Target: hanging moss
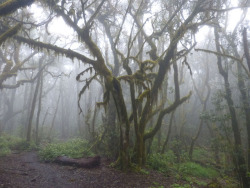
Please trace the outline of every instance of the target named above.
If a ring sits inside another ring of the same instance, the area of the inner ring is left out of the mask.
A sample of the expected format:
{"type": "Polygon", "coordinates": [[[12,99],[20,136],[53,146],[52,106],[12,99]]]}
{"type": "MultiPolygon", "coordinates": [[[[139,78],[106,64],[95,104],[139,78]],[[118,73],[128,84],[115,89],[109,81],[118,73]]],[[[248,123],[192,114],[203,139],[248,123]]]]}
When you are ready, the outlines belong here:
{"type": "Polygon", "coordinates": [[[90,67],[86,69],[80,73],[76,76],[76,80],[79,81],[81,76],[83,76],[86,72],[90,71],[90,75],[91,73],[92,75],[93,67],[90,67]]]}
{"type": "Polygon", "coordinates": [[[141,65],[144,70],[149,70],[147,69],[152,70],[158,63],[158,61],[148,60],[146,60],[142,62],[141,65]]]}
{"type": "Polygon", "coordinates": [[[132,81],[133,80],[133,76],[131,75],[124,75],[117,78],[119,80],[124,80],[126,82],[132,81]]]}
{"type": "Polygon", "coordinates": [[[3,73],[5,73],[6,71],[6,73],[10,71],[13,65],[13,62],[11,61],[6,61],[5,68],[4,66],[3,73]]]}
{"type": "Polygon", "coordinates": [[[22,43],[26,44],[31,48],[35,49],[39,51],[45,50],[52,51],[58,56],[60,55],[65,56],[71,59],[72,60],[75,58],[85,63],[89,63],[87,64],[93,65],[94,69],[96,66],[97,62],[85,56],[70,49],[66,49],[58,47],[58,46],[45,43],[37,41],[30,39],[25,38],[20,36],[14,36],[13,38],[22,43]]]}
{"type": "Polygon", "coordinates": [[[107,108],[107,105],[109,101],[110,97],[110,93],[108,90],[104,92],[103,101],[104,102],[99,102],[95,103],[97,104],[97,107],[105,106],[104,107],[106,113],[107,108]]]}

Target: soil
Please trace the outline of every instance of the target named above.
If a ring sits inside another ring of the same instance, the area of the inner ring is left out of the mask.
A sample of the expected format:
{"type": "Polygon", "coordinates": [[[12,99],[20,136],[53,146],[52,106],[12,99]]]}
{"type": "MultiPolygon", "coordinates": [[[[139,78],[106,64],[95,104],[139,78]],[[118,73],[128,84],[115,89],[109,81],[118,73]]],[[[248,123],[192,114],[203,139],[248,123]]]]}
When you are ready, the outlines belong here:
{"type": "Polygon", "coordinates": [[[153,187],[169,187],[173,184],[178,182],[172,177],[167,177],[157,172],[149,170],[149,174],[135,173],[136,172],[124,173],[111,167],[110,166],[108,161],[104,159],[101,160],[101,165],[98,167],[90,169],[78,168],[70,166],[64,166],[53,163],[47,163],[40,161],[36,152],[32,151],[33,152],[14,153],[6,157],[0,157],[0,188],[33,188],[31,187],[40,188],[79,188],[77,187],[86,188],[113,188],[117,187],[121,188],[126,187],[136,187],[140,188],[153,187]]]}

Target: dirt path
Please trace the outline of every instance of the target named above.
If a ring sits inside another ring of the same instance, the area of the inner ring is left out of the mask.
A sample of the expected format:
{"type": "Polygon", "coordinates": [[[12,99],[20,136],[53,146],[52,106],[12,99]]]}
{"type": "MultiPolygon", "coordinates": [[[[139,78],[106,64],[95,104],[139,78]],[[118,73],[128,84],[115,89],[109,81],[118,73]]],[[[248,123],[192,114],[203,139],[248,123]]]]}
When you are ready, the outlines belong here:
{"type": "Polygon", "coordinates": [[[39,161],[38,157],[36,152],[26,152],[19,154],[13,154],[7,157],[0,158],[0,187],[16,188],[20,187],[25,188],[30,188],[34,187],[39,188],[75,188],[79,187],[84,188],[100,188],[109,187],[107,188],[118,187],[120,188],[125,187],[136,187],[140,188],[153,187],[160,187],[158,186],[170,187],[171,184],[175,183],[173,178],[166,177],[158,173],[152,171],[149,175],[137,173],[123,173],[119,171],[108,166],[108,163],[104,161],[101,162],[101,166],[97,168],[91,169],[86,169],[78,168],[67,166],[61,166],[56,164],[50,163],[44,163],[39,161]]]}

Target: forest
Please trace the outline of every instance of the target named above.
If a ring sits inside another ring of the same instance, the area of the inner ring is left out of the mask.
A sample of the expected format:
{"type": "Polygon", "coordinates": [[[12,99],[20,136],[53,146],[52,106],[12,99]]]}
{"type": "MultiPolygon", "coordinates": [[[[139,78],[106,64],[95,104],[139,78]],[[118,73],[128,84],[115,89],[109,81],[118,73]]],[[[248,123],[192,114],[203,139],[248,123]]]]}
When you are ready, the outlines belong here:
{"type": "Polygon", "coordinates": [[[0,0],[0,187],[127,187],[174,188],[209,187],[219,188],[250,187],[250,33],[250,0],[54,0],[0,0]]]}

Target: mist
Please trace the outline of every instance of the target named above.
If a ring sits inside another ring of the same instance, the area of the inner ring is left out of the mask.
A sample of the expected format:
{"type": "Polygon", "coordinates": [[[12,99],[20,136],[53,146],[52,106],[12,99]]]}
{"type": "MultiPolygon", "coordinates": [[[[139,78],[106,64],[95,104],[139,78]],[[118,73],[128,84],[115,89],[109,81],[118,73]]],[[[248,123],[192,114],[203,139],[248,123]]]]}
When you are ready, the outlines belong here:
{"type": "MultiPolygon", "coordinates": [[[[176,184],[181,186],[194,184],[201,187],[216,183],[218,187],[227,187],[226,180],[236,187],[249,187],[250,151],[250,99],[249,14],[250,1],[220,1],[197,1],[181,0],[177,1],[147,0],[124,1],[108,0],[97,0],[78,1],[70,0],[36,1],[28,0],[16,4],[13,0],[5,1],[0,2],[0,152],[0,156],[10,156],[17,151],[34,152],[26,157],[35,160],[36,155],[42,161],[65,163],[82,168],[92,168],[88,157],[98,156],[98,163],[93,159],[93,167],[112,162],[112,166],[128,173],[134,167],[141,169],[152,169],[171,177],[176,180],[177,174],[181,174],[176,184]],[[183,174],[181,166],[191,164],[212,168],[217,175],[205,177],[205,183],[201,186],[193,179],[191,184],[185,177],[195,177],[202,182],[199,176],[183,174]],[[50,151],[54,144],[68,144],[72,153],[56,147],[50,151]],[[12,146],[3,145],[13,139],[20,139],[12,146]],[[222,173],[221,177],[217,177],[218,173],[222,173]]],[[[162,186],[173,185],[163,178],[162,186]]],[[[113,187],[130,186],[124,182],[113,187]]],[[[96,178],[94,186],[102,187],[96,178]]],[[[46,186],[60,185],[51,183],[46,186]]],[[[39,171],[42,167],[33,167],[39,171]]],[[[129,176],[127,182],[133,182],[129,176]]],[[[151,182],[142,186],[151,186],[151,182]]],[[[109,183],[103,187],[114,185],[109,183]]],[[[74,186],[66,183],[67,187],[74,186]]],[[[85,182],[84,186],[91,186],[85,182]]],[[[46,185],[41,183],[37,187],[46,185]]]]}

